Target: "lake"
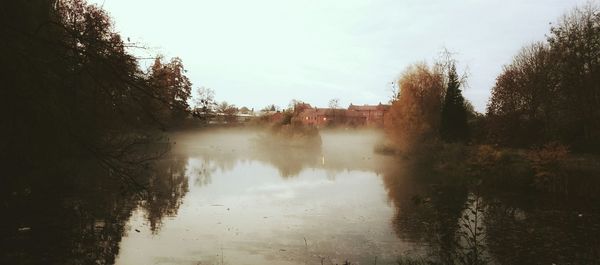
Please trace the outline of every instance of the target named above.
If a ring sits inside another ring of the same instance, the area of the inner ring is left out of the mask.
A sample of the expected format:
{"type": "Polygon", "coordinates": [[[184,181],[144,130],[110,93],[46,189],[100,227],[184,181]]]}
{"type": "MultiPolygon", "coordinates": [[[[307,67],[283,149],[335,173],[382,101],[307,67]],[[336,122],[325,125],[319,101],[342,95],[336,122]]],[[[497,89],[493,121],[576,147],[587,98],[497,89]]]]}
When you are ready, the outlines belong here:
{"type": "Polygon", "coordinates": [[[390,158],[374,154],[373,146],[382,134],[374,131],[322,133],[323,147],[319,150],[286,147],[263,149],[254,142],[256,133],[232,131],[207,134],[185,134],[173,136],[177,141],[174,155],[187,156],[184,175],[187,179],[189,189],[182,199],[177,213],[162,220],[160,228],[154,231],[148,223],[143,209],[137,209],[127,224],[129,228],[121,243],[121,250],[116,260],[117,264],[318,264],[339,264],[347,260],[364,263],[392,263],[398,255],[422,252],[419,244],[401,239],[395,234],[392,222],[396,209],[389,198],[381,174],[381,164],[390,158]]]}
{"type": "MultiPolygon", "coordinates": [[[[1,222],[0,236],[3,252],[0,258],[2,264],[314,264],[404,264],[410,261],[446,263],[467,258],[475,251],[481,264],[598,264],[600,259],[600,211],[597,201],[505,191],[478,193],[444,181],[443,176],[434,179],[421,174],[411,163],[411,159],[377,154],[373,150],[383,137],[380,131],[360,130],[321,131],[322,148],[273,146],[265,147],[257,139],[265,139],[261,131],[233,129],[216,129],[175,133],[169,136],[174,143],[170,153],[152,165],[145,175],[147,191],[142,194],[128,192],[128,187],[100,170],[91,170],[83,166],[57,180],[24,175],[22,183],[13,183],[12,191],[2,198],[5,215],[1,222]],[[476,236],[468,235],[469,230],[479,231],[476,236]]],[[[43,172],[42,176],[52,176],[52,172],[43,172]]]]}

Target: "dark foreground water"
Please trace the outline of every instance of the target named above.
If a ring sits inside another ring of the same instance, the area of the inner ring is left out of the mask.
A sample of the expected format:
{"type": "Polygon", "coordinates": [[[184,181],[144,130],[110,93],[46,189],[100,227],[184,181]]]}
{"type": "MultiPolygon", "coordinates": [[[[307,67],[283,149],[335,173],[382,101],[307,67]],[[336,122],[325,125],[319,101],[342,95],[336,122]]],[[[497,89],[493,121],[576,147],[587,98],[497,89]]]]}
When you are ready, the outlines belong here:
{"type": "Polygon", "coordinates": [[[150,173],[147,194],[142,196],[107,183],[105,175],[94,176],[94,172],[73,172],[74,178],[64,178],[58,183],[45,179],[35,179],[39,184],[16,183],[10,194],[3,194],[3,213],[0,232],[2,246],[0,263],[7,264],[342,264],[346,261],[356,264],[397,264],[408,259],[444,263],[454,260],[458,263],[521,264],[600,264],[600,212],[595,202],[554,197],[526,196],[517,193],[477,194],[448,183],[427,180],[405,165],[407,161],[374,153],[373,148],[382,135],[377,132],[322,132],[323,147],[319,149],[256,146],[256,132],[224,130],[183,133],[171,136],[177,142],[171,153],[155,165],[150,173]]]}

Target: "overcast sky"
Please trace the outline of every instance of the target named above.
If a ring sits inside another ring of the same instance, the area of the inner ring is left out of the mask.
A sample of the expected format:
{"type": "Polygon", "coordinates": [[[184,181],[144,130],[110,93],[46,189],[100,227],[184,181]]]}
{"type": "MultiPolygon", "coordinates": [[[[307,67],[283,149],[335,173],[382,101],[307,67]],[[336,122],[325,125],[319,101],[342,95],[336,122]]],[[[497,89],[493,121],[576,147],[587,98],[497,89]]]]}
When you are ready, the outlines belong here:
{"type": "Polygon", "coordinates": [[[324,108],[332,98],[339,98],[342,106],[350,104],[375,104],[388,101],[391,94],[391,84],[409,64],[421,61],[432,62],[445,47],[455,53],[461,69],[469,68],[469,86],[464,92],[466,98],[473,102],[477,110],[484,111],[495,78],[522,46],[537,40],[543,40],[553,22],[572,7],[584,4],[586,0],[463,0],[459,1],[431,0],[345,0],[337,1],[315,0],[241,0],[237,1],[225,0],[90,0],[104,7],[113,19],[116,29],[122,36],[149,47],[150,56],[159,53],[168,58],[178,56],[182,59],[195,88],[202,86],[214,88],[217,100],[258,109],[272,103],[285,108],[291,99],[298,99],[324,108]]]}

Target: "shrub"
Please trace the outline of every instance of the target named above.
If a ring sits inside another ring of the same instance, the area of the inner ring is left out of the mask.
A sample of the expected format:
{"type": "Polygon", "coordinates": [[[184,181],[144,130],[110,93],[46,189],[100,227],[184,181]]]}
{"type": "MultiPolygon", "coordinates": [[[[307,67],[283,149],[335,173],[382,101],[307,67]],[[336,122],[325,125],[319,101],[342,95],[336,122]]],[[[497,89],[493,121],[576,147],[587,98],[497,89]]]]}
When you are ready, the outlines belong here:
{"type": "Polygon", "coordinates": [[[565,162],[569,155],[569,151],[568,147],[557,142],[551,142],[540,148],[537,148],[529,151],[526,156],[529,161],[534,172],[534,183],[535,187],[545,191],[554,192],[568,192],[568,175],[565,171],[565,162]]]}

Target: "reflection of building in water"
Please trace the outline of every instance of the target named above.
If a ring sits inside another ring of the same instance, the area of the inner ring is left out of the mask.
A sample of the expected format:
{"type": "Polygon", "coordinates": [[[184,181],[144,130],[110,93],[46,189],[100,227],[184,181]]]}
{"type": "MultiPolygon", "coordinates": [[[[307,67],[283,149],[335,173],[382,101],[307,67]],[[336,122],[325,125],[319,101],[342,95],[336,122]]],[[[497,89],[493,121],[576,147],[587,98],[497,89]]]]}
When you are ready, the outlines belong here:
{"type": "Polygon", "coordinates": [[[322,127],[329,125],[342,125],[378,127],[383,127],[386,116],[391,105],[387,105],[379,103],[378,105],[364,105],[360,106],[351,104],[347,109],[319,108],[308,108],[299,113],[295,119],[305,125],[311,126],[322,127]]]}

